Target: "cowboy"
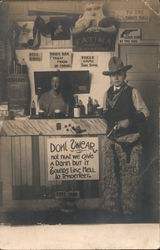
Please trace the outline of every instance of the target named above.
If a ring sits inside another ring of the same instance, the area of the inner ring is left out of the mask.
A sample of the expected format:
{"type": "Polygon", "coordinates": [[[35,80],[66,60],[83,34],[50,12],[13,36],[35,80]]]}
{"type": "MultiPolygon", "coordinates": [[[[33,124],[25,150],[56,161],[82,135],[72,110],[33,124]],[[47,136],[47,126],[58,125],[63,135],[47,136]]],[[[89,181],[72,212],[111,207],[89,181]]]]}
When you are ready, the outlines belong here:
{"type": "Polygon", "coordinates": [[[142,144],[140,138],[140,129],[149,116],[149,112],[138,90],[128,85],[126,81],[126,74],[127,70],[131,69],[133,65],[124,65],[120,58],[116,57],[112,57],[109,62],[109,70],[102,73],[110,77],[111,87],[105,92],[103,108],[104,112],[104,117],[107,122],[107,134],[104,145],[103,144],[105,154],[104,158],[106,167],[103,170],[102,184],[104,206],[124,214],[132,214],[136,212],[137,206],[138,181],[140,172],[142,156],[142,144]]]}

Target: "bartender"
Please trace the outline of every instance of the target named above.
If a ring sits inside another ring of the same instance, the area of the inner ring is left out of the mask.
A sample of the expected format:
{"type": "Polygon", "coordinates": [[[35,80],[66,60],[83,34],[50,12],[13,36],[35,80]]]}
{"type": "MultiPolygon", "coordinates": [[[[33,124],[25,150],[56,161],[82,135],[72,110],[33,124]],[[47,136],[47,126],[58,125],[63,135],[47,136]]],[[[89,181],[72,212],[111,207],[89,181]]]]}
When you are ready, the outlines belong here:
{"type": "Polygon", "coordinates": [[[54,75],[51,79],[51,87],[50,91],[43,93],[40,97],[39,101],[39,105],[40,109],[44,111],[47,116],[51,117],[55,117],[55,113],[58,112],[62,117],[67,116],[69,115],[70,111],[70,106],[69,99],[63,92],[62,82],[59,75],[54,75]]]}

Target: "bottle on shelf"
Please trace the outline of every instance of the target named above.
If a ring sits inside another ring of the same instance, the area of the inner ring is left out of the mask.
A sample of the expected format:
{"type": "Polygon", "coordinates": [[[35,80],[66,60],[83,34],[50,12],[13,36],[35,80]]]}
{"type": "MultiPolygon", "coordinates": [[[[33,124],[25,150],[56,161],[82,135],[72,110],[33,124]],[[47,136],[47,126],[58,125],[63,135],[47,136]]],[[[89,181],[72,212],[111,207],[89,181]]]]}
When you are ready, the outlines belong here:
{"type": "Polygon", "coordinates": [[[96,114],[98,113],[97,109],[99,106],[98,100],[95,99],[93,105],[93,113],[96,114]]]}
{"type": "Polygon", "coordinates": [[[15,73],[17,74],[21,74],[21,65],[17,59],[17,61],[15,67],[15,73]]]}
{"type": "Polygon", "coordinates": [[[23,74],[27,74],[28,72],[27,64],[26,63],[24,58],[23,57],[21,64],[21,73],[23,74]]]}
{"type": "Polygon", "coordinates": [[[10,64],[8,68],[9,75],[10,74],[16,74],[17,72],[17,63],[15,59],[12,59],[10,64]]]}
{"type": "Polygon", "coordinates": [[[78,96],[75,96],[74,99],[75,99],[74,110],[74,117],[76,118],[80,117],[80,108],[78,100],[78,96]]]}
{"type": "Polygon", "coordinates": [[[14,75],[16,72],[16,62],[17,61],[13,60],[12,65],[12,69],[11,70],[14,75]]]}
{"type": "Polygon", "coordinates": [[[89,115],[93,115],[93,103],[91,97],[88,97],[87,110],[87,114],[89,115]]]}
{"type": "Polygon", "coordinates": [[[31,114],[32,116],[36,115],[36,110],[35,101],[33,100],[31,104],[31,114]]]}
{"type": "Polygon", "coordinates": [[[80,115],[85,115],[85,107],[82,101],[83,100],[79,100],[80,111],[80,115]]]}

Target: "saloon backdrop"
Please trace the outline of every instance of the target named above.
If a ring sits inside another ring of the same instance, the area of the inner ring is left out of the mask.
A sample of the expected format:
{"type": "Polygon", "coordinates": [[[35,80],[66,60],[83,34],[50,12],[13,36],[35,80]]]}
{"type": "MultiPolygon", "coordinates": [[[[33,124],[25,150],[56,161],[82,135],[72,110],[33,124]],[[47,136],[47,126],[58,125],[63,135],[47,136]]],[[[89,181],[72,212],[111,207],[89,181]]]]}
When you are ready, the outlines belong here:
{"type": "MultiPolygon", "coordinates": [[[[140,197],[144,220],[148,222],[158,221],[158,147],[159,129],[158,125],[159,107],[158,100],[160,73],[160,62],[159,45],[160,39],[159,26],[160,22],[159,1],[120,0],[92,1],[58,1],[54,0],[46,1],[22,1],[11,0],[0,3],[0,61],[1,65],[0,74],[0,209],[1,213],[17,211],[37,211],[49,209],[102,209],[103,199],[101,184],[102,171],[105,166],[104,147],[107,125],[102,116],[102,109],[104,92],[110,87],[110,80],[101,73],[108,68],[109,59],[114,55],[120,56],[124,63],[133,65],[127,76],[129,84],[139,89],[151,114],[145,130],[147,135],[143,138],[144,150],[143,169],[140,181],[142,193],[140,197]],[[57,111],[52,117],[48,117],[40,108],[39,101],[42,94],[50,89],[51,79],[58,72],[64,87],[64,93],[72,93],[74,101],[72,113],[66,113],[64,117],[57,111]]],[[[110,209],[109,213],[113,212],[114,208],[110,205],[110,209]]]]}

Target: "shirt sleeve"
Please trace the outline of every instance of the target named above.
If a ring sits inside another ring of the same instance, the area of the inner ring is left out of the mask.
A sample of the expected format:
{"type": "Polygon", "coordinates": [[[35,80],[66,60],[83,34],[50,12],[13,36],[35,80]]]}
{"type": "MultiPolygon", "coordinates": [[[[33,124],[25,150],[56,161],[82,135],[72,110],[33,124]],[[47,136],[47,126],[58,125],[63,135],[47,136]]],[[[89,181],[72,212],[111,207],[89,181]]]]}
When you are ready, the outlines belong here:
{"type": "Polygon", "coordinates": [[[148,119],[150,114],[148,109],[144,102],[142,97],[138,90],[134,88],[133,87],[132,93],[132,97],[133,103],[136,109],[137,113],[143,113],[146,119],[148,119]]]}

